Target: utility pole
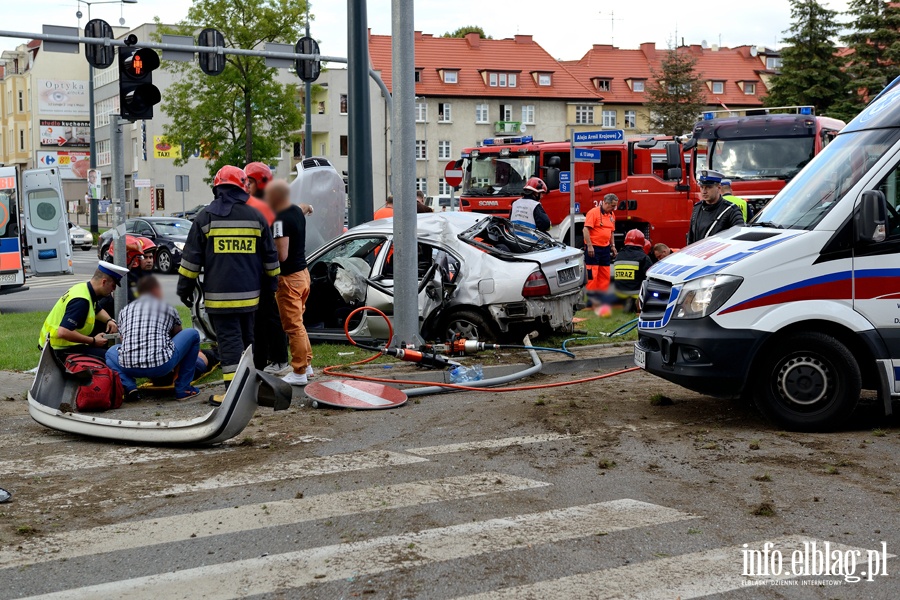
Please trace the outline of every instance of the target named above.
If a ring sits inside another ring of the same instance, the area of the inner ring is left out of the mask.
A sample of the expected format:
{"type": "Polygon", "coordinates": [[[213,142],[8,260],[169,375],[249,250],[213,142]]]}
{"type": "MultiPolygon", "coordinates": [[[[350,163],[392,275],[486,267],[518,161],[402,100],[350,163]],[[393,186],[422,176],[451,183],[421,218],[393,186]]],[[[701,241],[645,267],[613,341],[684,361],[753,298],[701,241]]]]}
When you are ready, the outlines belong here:
{"type": "MultiPolygon", "coordinates": [[[[367,17],[367,0],[348,0],[348,68],[349,174],[350,200],[349,223],[351,227],[373,220],[373,187],[370,98],[368,81],[369,65],[367,17]]],[[[414,71],[414,64],[409,67],[414,71]]]]}
{"type": "Polygon", "coordinates": [[[394,191],[394,258],[396,262],[394,273],[394,339],[390,343],[396,347],[403,343],[420,343],[419,326],[417,264],[417,224],[415,186],[415,71],[414,4],[413,0],[392,0],[392,94],[393,98],[392,117],[392,180],[394,191]]]}
{"type": "MultiPolygon", "coordinates": [[[[311,96],[312,86],[312,82],[305,82],[305,124],[304,157],[309,158],[312,154],[312,120],[311,122],[312,107],[311,96]]],[[[309,0],[307,0],[306,24],[305,31],[306,36],[310,37],[310,25],[309,0]]]]}
{"type": "MultiPolygon", "coordinates": [[[[124,233],[125,213],[125,186],[124,143],[123,122],[118,114],[110,116],[110,133],[112,172],[113,196],[112,202],[114,208],[116,232],[123,232],[114,245],[114,264],[119,266],[126,267],[126,237],[124,233]]],[[[117,287],[114,293],[114,304],[117,318],[127,302],[127,281],[122,285],[117,287]]]]}

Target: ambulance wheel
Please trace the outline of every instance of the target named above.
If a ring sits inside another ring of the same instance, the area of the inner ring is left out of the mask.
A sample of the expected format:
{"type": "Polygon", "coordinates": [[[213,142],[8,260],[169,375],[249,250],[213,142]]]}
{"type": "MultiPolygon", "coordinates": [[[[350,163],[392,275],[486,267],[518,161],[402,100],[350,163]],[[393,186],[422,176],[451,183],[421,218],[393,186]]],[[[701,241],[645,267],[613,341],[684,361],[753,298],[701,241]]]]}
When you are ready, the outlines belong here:
{"type": "Polygon", "coordinates": [[[850,350],[837,339],[822,333],[804,332],[791,335],[772,346],[756,374],[758,381],[755,397],[758,408],[771,420],[786,429],[798,431],[823,431],[832,430],[844,424],[858,403],[861,389],[861,376],[858,364],[850,350]]]}

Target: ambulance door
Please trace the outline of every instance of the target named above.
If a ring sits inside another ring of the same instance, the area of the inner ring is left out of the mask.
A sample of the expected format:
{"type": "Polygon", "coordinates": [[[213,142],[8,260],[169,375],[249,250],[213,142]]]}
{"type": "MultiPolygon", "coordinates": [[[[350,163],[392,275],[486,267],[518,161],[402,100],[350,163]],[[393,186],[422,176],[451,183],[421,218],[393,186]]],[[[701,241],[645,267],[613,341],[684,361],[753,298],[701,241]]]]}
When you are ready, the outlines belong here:
{"type": "MultiPolygon", "coordinates": [[[[860,235],[856,236],[853,261],[854,277],[854,308],[874,325],[889,351],[892,363],[895,386],[894,393],[900,393],[900,164],[892,167],[872,189],[883,194],[886,201],[886,221],[883,231],[879,229],[874,240],[860,239],[860,235]]],[[[857,200],[856,214],[863,212],[860,206],[872,192],[867,190],[857,200]]]]}
{"type": "Polygon", "coordinates": [[[25,217],[26,235],[32,272],[36,275],[52,275],[73,273],[73,268],[66,210],[59,171],[55,168],[27,170],[23,174],[23,210],[25,217]]]}

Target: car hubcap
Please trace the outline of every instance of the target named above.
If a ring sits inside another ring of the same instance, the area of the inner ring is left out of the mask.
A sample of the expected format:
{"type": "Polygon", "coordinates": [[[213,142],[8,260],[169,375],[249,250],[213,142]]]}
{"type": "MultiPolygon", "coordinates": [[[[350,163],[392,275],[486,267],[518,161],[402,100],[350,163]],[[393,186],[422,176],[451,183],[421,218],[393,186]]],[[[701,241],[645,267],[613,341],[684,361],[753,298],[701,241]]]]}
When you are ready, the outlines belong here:
{"type": "Polygon", "coordinates": [[[480,339],[479,334],[478,327],[474,324],[468,321],[455,321],[450,324],[448,331],[448,333],[451,339],[458,337],[461,337],[467,339],[480,339]]]}
{"type": "Polygon", "coordinates": [[[828,368],[823,362],[816,358],[807,356],[793,358],[784,363],[778,375],[778,385],[781,396],[791,403],[804,406],[809,406],[817,403],[824,399],[830,387],[831,376],[828,368]]]}
{"type": "Polygon", "coordinates": [[[169,271],[169,259],[167,255],[163,254],[159,258],[159,268],[164,271],[169,271]]]}

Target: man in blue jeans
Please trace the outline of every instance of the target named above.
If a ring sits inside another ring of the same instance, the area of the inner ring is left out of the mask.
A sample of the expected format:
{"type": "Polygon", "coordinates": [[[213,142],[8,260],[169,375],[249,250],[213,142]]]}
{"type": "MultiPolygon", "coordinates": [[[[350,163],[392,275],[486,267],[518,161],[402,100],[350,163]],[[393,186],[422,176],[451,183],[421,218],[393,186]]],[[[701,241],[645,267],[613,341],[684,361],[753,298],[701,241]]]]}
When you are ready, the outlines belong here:
{"type": "Polygon", "coordinates": [[[122,341],[108,350],[106,356],[107,365],[119,374],[126,393],[126,400],[131,401],[139,399],[135,378],[145,377],[150,378],[163,376],[177,369],[174,385],[177,399],[184,399],[199,394],[199,390],[191,385],[199,350],[199,333],[194,329],[184,329],[176,310],[163,300],[163,292],[159,282],[153,275],[142,277],[138,284],[138,298],[124,308],[119,315],[119,330],[122,341]]]}

